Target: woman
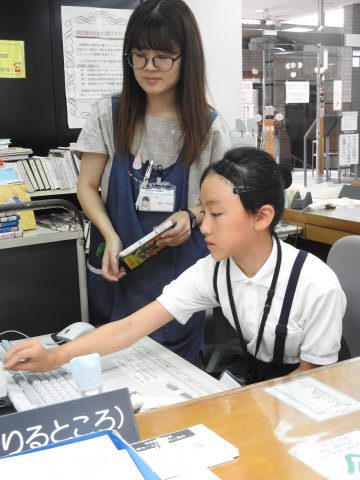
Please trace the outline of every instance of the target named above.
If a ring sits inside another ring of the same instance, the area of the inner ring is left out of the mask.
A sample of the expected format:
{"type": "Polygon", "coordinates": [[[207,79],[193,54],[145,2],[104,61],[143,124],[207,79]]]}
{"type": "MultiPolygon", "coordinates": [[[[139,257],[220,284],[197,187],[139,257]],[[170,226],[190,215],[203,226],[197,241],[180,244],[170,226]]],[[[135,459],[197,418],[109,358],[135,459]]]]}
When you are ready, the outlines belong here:
{"type": "MultiPolygon", "coordinates": [[[[78,139],[77,148],[81,157],[81,167],[78,185],[78,198],[92,224],[88,271],[88,292],[91,323],[99,324],[125,317],[155,299],[161,292],[163,287],[196,261],[207,254],[206,246],[197,227],[203,219],[198,205],[200,176],[208,164],[221,157],[228,146],[228,135],[223,122],[208,105],[205,96],[205,64],[200,34],[193,13],[182,0],[148,0],[139,5],[130,17],[124,38],[123,87],[121,95],[103,98],[96,103],[78,139]],[[116,259],[119,252],[139,239],[170,217],[176,224],[175,228],[162,236],[162,244],[169,247],[134,271],[126,275],[116,259]],[[140,200],[153,195],[146,208],[140,200]],[[155,197],[154,184],[160,191],[160,200],[155,197]],[[145,171],[151,172],[149,178],[144,182],[145,171]],[[98,193],[101,185],[101,199],[98,193]]],[[[203,344],[203,313],[199,313],[185,326],[175,322],[153,333],[153,338],[193,363],[198,363],[203,344]]]]}
{"type": "Polygon", "coordinates": [[[235,329],[237,319],[246,345],[248,374],[247,381],[257,381],[336,362],[340,346],[342,319],[346,305],[345,296],[333,271],[318,258],[310,254],[305,258],[297,249],[277,239],[274,229],[282,214],[284,200],[283,181],[280,168],[268,153],[254,148],[246,147],[231,150],[225,154],[224,158],[206,169],[201,180],[201,208],[204,218],[200,227],[211,255],[200,260],[167,286],[155,301],[123,320],[104,325],[87,336],[46,352],[36,339],[15,346],[7,356],[6,368],[14,369],[45,370],[59,366],[75,356],[96,352],[102,355],[124,348],[175,318],[184,325],[193,313],[220,305],[226,318],[235,329]],[[290,301],[284,301],[289,284],[294,286],[293,281],[289,281],[294,265],[298,265],[298,257],[304,262],[298,273],[298,281],[290,301]],[[284,306],[291,307],[285,319],[286,328],[278,326],[284,306]],[[281,338],[285,338],[282,355],[278,355],[281,350],[281,338]],[[278,345],[275,339],[278,330],[281,335],[278,345]],[[219,265],[215,283],[214,276],[217,261],[219,265]]]}

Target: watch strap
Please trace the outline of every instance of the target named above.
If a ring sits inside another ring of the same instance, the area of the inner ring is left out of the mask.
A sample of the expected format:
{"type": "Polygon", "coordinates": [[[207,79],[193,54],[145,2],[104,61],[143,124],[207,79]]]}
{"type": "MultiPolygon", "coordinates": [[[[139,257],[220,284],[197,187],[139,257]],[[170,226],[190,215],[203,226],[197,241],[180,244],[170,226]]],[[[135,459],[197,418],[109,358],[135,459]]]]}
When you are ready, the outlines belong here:
{"type": "Polygon", "coordinates": [[[197,222],[196,215],[189,209],[180,209],[180,211],[182,211],[186,212],[189,216],[190,222],[190,227],[192,231],[197,225],[197,222]]]}

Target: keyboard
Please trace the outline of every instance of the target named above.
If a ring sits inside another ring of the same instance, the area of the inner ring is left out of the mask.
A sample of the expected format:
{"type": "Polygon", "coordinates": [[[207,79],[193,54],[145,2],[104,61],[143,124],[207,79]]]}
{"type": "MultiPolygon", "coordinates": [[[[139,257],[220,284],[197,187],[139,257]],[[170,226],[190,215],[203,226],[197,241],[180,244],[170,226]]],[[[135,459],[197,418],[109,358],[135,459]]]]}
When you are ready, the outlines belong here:
{"type": "MultiPolygon", "coordinates": [[[[65,369],[59,368],[49,372],[41,373],[36,373],[24,371],[20,371],[8,372],[7,384],[8,390],[8,395],[17,411],[21,411],[80,398],[81,394],[71,382],[71,376],[65,369]]],[[[1,340],[0,345],[5,353],[11,346],[10,342],[6,340],[1,340]]]]}
{"type": "MultiPolygon", "coordinates": [[[[173,404],[211,394],[221,392],[228,389],[220,382],[186,361],[150,338],[145,337],[129,348],[106,356],[101,358],[101,363],[103,380],[102,393],[128,387],[134,411],[143,411],[165,405],[173,404]]],[[[54,371],[45,373],[19,372],[5,372],[7,378],[8,396],[17,411],[22,411],[67,400],[80,397],[81,393],[77,389],[69,369],[67,365],[54,371]],[[58,383],[65,386],[59,390],[58,383]],[[51,395],[47,393],[51,389],[51,395]]],[[[46,348],[57,347],[50,335],[45,335],[40,338],[46,348]]],[[[11,343],[3,340],[0,344],[0,358],[11,347],[11,343]]],[[[96,390],[86,394],[100,393],[96,390]]]]}
{"type": "Polygon", "coordinates": [[[20,411],[30,408],[36,408],[42,406],[50,405],[75,399],[80,398],[81,394],[68,380],[69,375],[64,369],[57,369],[52,371],[43,373],[21,372],[10,372],[11,379],[8,382],[8,395],[17,410],[20,411]],[[19,390],[14,391],[13,385],[19,386],[19,390]]]}

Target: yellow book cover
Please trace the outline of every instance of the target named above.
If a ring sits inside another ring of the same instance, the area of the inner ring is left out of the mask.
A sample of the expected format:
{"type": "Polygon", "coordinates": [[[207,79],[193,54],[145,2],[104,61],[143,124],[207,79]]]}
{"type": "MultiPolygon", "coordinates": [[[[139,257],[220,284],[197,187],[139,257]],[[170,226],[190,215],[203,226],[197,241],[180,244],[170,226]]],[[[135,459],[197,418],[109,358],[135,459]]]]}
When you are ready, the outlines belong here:
{"type": "MultiPolygon", "coordinates": [[[[0,184],[0,204],[11,203],[27,202],[31,200],[30,196],[27,190],[27,185],[24,183],[16,183],[10,184],[0,184]]],[[[19,224],[21,230],[31,230],[36,228],[36,223],[34,214],[33,210],[26,210],[24,211],[20,211],[20,220],[19,224]]]]}

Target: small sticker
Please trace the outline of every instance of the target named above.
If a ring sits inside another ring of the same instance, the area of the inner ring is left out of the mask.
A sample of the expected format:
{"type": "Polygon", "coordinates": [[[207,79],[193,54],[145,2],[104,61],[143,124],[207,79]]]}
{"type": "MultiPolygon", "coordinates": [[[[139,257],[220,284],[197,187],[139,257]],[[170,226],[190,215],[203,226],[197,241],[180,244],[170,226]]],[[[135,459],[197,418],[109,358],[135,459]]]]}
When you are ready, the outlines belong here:
{"type": "Polygon", "coordinates": [[[140,151],[139,149],[135,157],[134,156],[133,167],[136,170],[140,170],[142,167],[142,163],[140,151]]]}

